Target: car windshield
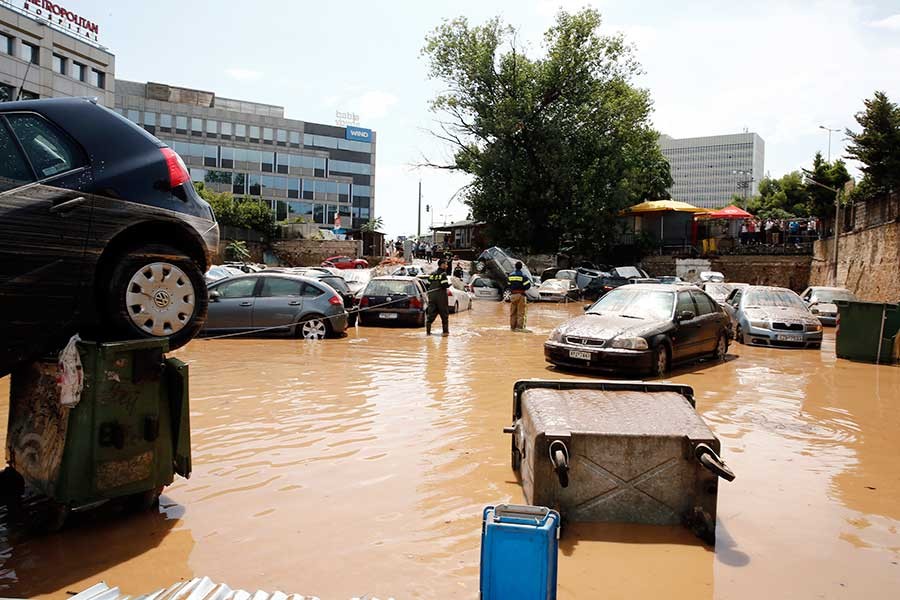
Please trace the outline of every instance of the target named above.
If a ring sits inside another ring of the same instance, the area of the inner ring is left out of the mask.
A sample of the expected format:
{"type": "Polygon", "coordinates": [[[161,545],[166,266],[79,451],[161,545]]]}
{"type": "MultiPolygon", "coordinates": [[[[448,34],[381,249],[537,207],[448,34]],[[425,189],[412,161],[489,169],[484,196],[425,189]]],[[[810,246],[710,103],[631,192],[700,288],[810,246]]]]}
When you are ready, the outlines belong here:
{"type": "Polygon", "coordinates": [[[853,301],[857,299],[854,294],[853,294],[847,290],[818,290],[813,292],[813,297],[820,303],[831,303],[837,300],[853,301]]]}
{"type": "Polygon", "coordinates": [[[597,301],[587,312],[587,314],[604,314],[611,313],[634,318],[658,320],[668,319],[672,317],[675,294],[670,292],[641,290],[642,289],[618,289],[610,292],[597,301]]]}
{"type": "Polygon", "coordinates": [[[348,269],[341,273],[341,277],[348,282],[367,283],[371,278],[371,270],[365,269],[356,269],[350,270],[348,269]]]}
{"type": "Polygon", "coordinates": [[[341,277],[333,276],[325,277],[319,278],[320,281],[329,285],[333,288],[338,292],[344,294],[348,293],[349,289],[345,281],[341,277]]]}
{"type": "Polygon", "coordinates": [[[554,280],[549,280],[540,285],[540,289],[553,289],[566,290],[570,287],[568,281],[565,281],[556,279],[554,280]]]}
{"type": "Polygon", "coordinates": [[[368,285],[363,295],[370,296],[410,295],[416,295],[415,286],[412,282],[397,280],[372,280],[368,285]]]}
{"type": "Polygon", "coordinates": [[[746,308],[755,307],[780,307],[805,308],[804,304],[798,295],[791,291],[786,289],[773,289],[769,290],[754,290],[747,293],[744,304],[746,308]]]}

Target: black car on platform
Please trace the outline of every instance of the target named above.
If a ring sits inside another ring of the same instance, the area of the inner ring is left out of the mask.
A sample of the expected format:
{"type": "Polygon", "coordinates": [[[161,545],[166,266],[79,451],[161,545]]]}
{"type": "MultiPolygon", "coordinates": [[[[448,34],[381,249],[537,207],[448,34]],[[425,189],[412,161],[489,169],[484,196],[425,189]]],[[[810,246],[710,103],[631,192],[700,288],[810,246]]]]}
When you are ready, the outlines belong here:
{"type": "Polygon", "coordinates": [[[217,251],[219,232],[211,207],[195,192],[186,166],[175,152],[126,118],[87,99],[63,98],[0,103],[0,315],[0,377],[19,363],[61,346],[74,332],[91,339],[168,338],[170,350],[186,343],[201,329],[207,313],[207,290],[204,278],[212,253],[217,251]]]}
{"type": "Polygon", "coordinates": [[[360,325],[403,325],[421,327],[425,326],[425,314],[428,303],[428,296],[425,284],[419,278],[402,276],[386,276],[371,279],[362,293],[358,306],[359,311],[357,319],[360,325]]]}
{"type": "Polygon", "coordinates": [[[586,309],[585,314],[565,322],[553,331],[544,346],[546,360],[556,366],[626,372],[641,371],[660,376],[667,372],[674,363],[704,357],[723,359],[727,352],[729,341],[729,319],[720,306],[701,290],[663,284],[637,284],[622,286],[610,291],[586,309]]]}

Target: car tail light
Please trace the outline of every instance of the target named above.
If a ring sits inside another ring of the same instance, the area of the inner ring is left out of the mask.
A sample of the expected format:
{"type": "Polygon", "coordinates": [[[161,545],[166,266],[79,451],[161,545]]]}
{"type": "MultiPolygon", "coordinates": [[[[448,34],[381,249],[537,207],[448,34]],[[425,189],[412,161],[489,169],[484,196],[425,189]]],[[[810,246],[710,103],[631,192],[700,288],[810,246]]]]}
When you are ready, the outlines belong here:
{"type": "Polygon", "coordinates": [[[410,298],[409,305],[411,308],[420,309],[422,308],[422,304],[421,300],[417,297],[410,298]]]}
{"type": "Polygon", "coordinates": [[[369,298],[365,296],[364,296],[360,299],[359,306],[362,307],[368,307],[369,305],[369,298]]]}
{"type": "Polygon", "coordinates": [[[181,158],[173,149],[166,147],[160,149],[165,159],[169,175],[169,184],[172,189],[185,183],[190,182],[190,173],[181,158]]]}
{"type": "Polygon", "coordinates": [[[447,296],[449,297],[452,297],[452,294],[450,290],[448,288],[447,292],[447,296]]]}
{"type": "Polygon", "coordinates": [[[607,291],[609,291],[613,289],[611,286],[603,286],[603,289],[607,291]]]}
{"type": "Polygon", "coordinates": [[[329,299],[329,303],[332,305],[336,305],[343,306],[343,301],[339,296],[335,295],[329,299]]]}

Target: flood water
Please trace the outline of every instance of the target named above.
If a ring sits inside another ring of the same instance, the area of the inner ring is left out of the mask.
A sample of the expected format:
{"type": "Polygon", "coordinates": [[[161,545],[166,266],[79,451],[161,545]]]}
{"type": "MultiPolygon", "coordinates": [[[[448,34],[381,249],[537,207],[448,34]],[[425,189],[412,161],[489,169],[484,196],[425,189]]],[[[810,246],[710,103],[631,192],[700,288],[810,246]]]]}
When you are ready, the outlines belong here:
{"type": "MultiPolygon", "coordinates": [[[[340,600],[367,594],[380,598],[477,598],[481,515],[485,504],[525,501],[509,464],[509,439],[501,429],[511,421],[512,386],[517,379],[582,377],[549,369],[541,345],[554,325],[580,313],[581,305],[531,305],[528,320],[532,334],[510,333],[505,304],[476,301],[472,312],[451,316],[452,337],[425,337],[423,330],[357,328],[344,338],[320,342],[280,339],[197,340],[174,354],[190,364],[194,474],[190,480],[179,479],[163,493],[160,510],[140,515],[82,515],[61,533],[35,538],[6,525],[0,528],[0,596],[61,598],[103,579],[130,594],[145,593],[197,574],[244,589],[282,590],[340,600]]],[[[562,532],[559,574],[559,598],[898,598],[900,588],[900,368],[835,360],[833,333],[828,333],[822,350],[778,350],[732,345],[726,363],[692,365],[675,371],[669,379],[694,386],[698,410],[722,441],[723,455],[738,479],[719,485],[717,543],[714,551],[680,528],[625,525],[572,525],[562,532]]],[[[6,410],[9,380],[0,380],[0,410],[6,410]]]]}

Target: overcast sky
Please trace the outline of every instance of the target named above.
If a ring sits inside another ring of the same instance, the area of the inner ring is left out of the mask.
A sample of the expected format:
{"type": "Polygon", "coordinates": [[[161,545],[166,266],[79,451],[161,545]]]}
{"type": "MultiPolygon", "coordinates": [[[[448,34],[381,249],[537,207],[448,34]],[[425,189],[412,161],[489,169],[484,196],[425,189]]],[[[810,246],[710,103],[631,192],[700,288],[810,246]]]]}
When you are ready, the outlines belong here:
{"type": "MultiPolygon", "coordinates": [[[[427,79],[425,61],[419,56],[425,34],[445,19],[463,15],[476,24],[498,14],[520,30],[534,57],[542,52],[541,37],[561,6],[574,11],[587,3],[579,0],[467,0],[420,2],[316,2],[287,0],[112,2],[108,0],[59,0],[62,5],[100,23],[101,42],[116,54],[116,76],[125,79],[162,82],[213,91],[218,95],[285,106],[286,117],[332,124],[336,109],[360,113],[362,125],[377,130],[376,214],[384,219],[389,235],[415,233],[417,184],[422,178],[424,201],[435,209],[422,215],[423,229],[432,223],[465,217],[466,208],[451,198],[466,178],[410,168],[424,155],[440,160],[448,150],[426,133],[434,124],[426,104],[439,85],[427,79]]],[[[659,131],[677,137],[734,133],[746,128],[761,135],[766,144],[765,169],[774,176],[807,165],[816,151],[826,152],[828,137],[819,124],[838,129],[856,125],[852,117],[876,88],[900,102],[900,0],[790,0],[737,3],[717,1],[644,1],[610,0],[590,3],[604,14],[603,32],[622,31],[635,46],[645,72],[638,84],[648,87],[655,102],[654,124],[659,131]]],[[[832,137],[832,156],[843,153],[843,134],[832,137]]]]}

